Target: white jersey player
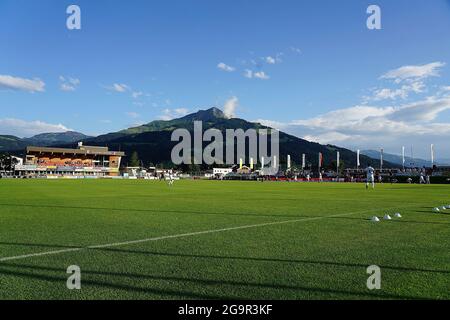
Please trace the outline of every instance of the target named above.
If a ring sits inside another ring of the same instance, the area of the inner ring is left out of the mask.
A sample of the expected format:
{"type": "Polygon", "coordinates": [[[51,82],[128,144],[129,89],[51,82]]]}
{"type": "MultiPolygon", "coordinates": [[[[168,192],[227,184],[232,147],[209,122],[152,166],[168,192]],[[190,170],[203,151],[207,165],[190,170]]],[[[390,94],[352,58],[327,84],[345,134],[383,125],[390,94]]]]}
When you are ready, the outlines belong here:
{"type": "Polygon", "coordinates": [[[169,186],[173,186],[174,182],[174,178],[172,174],[170,174],[169,177],[169,184],[168,182],[169,186]]]}
{"type": "Polygon", "coordinates": [[[370,183],[372,184],[372,188],[375,188],[375,179],[374,175],[375,173],[375,169],[369,165],[366,169],[367,176],[366,185],[366,189],[368,189],[370,183]]]}
{"type": "Polygon", "coordinates": [[[424,178],[424,174],[422,171],[420,174],[420,179],[419,183],[422,184],[426,184],[425,177],[424,178]]]}

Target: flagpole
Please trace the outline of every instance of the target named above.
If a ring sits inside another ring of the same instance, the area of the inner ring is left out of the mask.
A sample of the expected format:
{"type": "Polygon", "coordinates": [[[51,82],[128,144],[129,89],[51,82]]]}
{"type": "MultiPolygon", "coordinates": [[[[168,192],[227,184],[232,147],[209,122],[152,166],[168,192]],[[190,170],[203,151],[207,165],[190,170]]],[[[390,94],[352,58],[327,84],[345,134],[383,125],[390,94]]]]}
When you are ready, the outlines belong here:
{"type": "Polygon", "coordinates": [[[357,170],[359,170],[360,162],[360,151],[358,148],[357,153],[357,170]]]}
{"type": "Polygon", "coordinates": [[[322,160],[322,154],[323,153],[319,152],[319,163],[318,170],[319,174],[321,172],[322,160]]]}
{"type": "Polygon", "coordinates": [[[406,147],[402,146],[402,160],[403,172],[405,169],[405,148],[406,147]]]}
{"type": "Polygon", "coordinates": [[[434,164],[434,157],[435,159],[434,154],[434,146],[435,145],[431,144],[431,164],[433,168],[434,164]]]}
{"type": "Polygon", "coordinates": [[[339,180],[339,175],[340,159],[340,153],[341,152],[337,151],[337,177],[339,180]]]}
{"type": "Polygon", "coordinates": [[[380,153],[380,170],[384,169],[383,168],[383,156],[384,150],[385,149],[381,148],[380,153]]]}

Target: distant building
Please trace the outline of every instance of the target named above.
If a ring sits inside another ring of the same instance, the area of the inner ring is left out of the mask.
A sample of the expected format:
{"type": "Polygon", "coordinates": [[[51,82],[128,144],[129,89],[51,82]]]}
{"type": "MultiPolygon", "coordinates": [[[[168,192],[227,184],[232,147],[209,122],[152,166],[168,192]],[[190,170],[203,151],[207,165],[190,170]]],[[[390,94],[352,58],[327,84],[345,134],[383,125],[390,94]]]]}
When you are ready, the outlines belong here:
{"type": "Polygon", "coordinates": [[[79,142],[78,149],[73,149],[46,147],[37,147],[29,146],[26,150],[26,157],[24,165],[18,165],[15,167],[16,175],[26,176],[27,175],[36,175],[57,176],[61,175],[66,176],[118,176],[122,157],[125,156],[125,152],[113,151],[109,151],[108,147],[86,146],[79,142]]]}

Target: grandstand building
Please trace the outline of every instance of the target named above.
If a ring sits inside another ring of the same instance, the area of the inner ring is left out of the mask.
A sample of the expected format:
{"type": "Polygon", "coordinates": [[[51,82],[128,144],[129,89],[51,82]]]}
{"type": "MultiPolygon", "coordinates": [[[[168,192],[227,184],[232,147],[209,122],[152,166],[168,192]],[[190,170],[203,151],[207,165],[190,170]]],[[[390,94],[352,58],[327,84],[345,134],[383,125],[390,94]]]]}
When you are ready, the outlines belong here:
{"type": "Polygon", "coordinates": [[[24,165],[19,165],[15,167],[15,174],[21,176],[45,176],[50,177],[54,176],[77,177],[110,177],[119,176],[119,170],[121,162],[121,158],[126,155],[122,152],[114,151],[109,151],[108,147],[86,146],[79,142],[78,149],[73,149],[46,147],[37,147],[29,146],[26,150],[26,157],[24,165]]]}

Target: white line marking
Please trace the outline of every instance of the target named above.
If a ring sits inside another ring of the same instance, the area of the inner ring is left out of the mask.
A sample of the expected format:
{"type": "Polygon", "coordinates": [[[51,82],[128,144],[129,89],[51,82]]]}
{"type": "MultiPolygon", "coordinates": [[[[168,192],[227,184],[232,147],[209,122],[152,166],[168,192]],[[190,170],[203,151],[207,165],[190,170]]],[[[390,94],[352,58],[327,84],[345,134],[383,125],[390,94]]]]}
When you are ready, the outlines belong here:
{"type": "Polygon", "coordinates": [[[72,248],[70,249],[66,249],[55,251],[42,252],[38,253],[22,255],[18,256],[9,257],[1,258],[0,261],[1,262],[13,260],[25,259],[26,258],[43,256],[48,255],[52,255],[61,253],[65,253],[75,251],[79,251],[84,249],[82,248],[72,248]]]}
{"type": "Polygon", "coordinates": [[[353,215],[365,213],[377,210],[383,211],[416,206],[417,204],[414,205],[381,209],[373,209],[348,213],[300,219],[280,221],[271,222],[249,225],[225,228],[194,232],[174,235],[169,235],[137,240],[98,245],[94,245],[85,247],[71,248],[59,250],[36,253],[16,256],[0,258],[0,262],[24,259],[34,257],[46,256],[91,249],[97,249],[122,246],[162,240],[179,238],[199,235],[223,232],[237,230],[268,226],[277,225],[300,222],[312,221],[336,217],[353,215]]]}

